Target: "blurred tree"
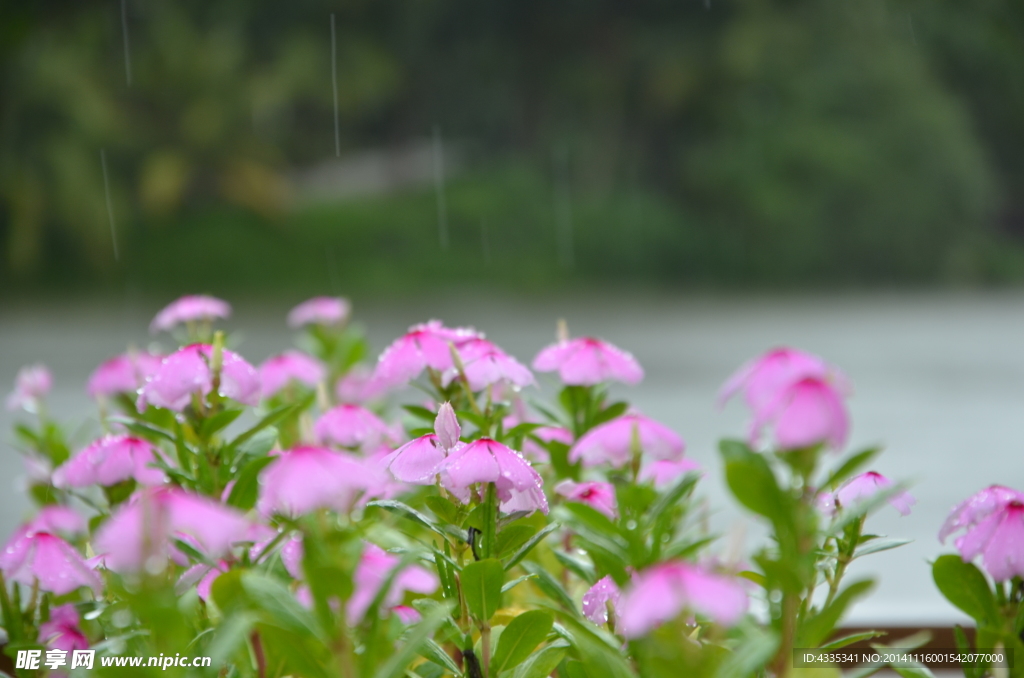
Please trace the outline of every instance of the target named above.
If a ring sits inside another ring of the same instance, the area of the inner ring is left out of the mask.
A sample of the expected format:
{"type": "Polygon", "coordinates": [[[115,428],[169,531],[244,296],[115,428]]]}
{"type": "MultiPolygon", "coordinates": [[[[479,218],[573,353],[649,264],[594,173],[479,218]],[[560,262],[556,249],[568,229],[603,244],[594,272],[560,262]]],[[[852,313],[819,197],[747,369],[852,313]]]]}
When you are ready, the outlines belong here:
{"type": "MultiPolygon", "coordinates": [[[[1006,0],[985,0],[979,9],[950,2],[838,5],[822,0],[611,0],[381,1],[219,2],[141,3],[127,0],[133,83],[126,85],[119,3],[55,4],[61,11],[28,13],[3,8],[6,30],[0,127],[0,247],[11,272],[32,281],[51,260],[87,279],[110,269],[112,251],[98,150],[108,149],[115,212],[128,252],[180,251],[167,239],[187,222],[186,213],[233,204],[260,218],[223,227],[221,242],[262,223],[321,251],[345,229],[320,227],[291,211],[287,169],[330,160],[334,147],[329,14],[336,13],[340,122],[344,150],[381,147],[429,136],[436,125],[447,139],[466,141],[480,171],[470,192],[489,199],[465,199],[452,214],[455,231],[476,233],[495,205],[512,205],[519,237],[508,237],[507,250],[535,258],[537,240],[554,241],[558,220],[571,219],[577,253],[574,271],[585,276],[617,275],[721,283],[917,280],[988,275],[986,257],[1008,251],[993,225],[997,214],[1011,226],[1024,211],[1010,189],[1023,176],[1024,94],[1017,80],[1024,16],[1006,0]]],[[[410,217],[409,202],[376,200],[368,223],[387,224],[386,233],[342,243],[342,268],[417,247],[382,250],[374,243],[421,242],[422,219],[410,217]]],[[[263,280],[262,269],[238,251],[234,279],[263,280]]],[[[288,247],[274,246],[285,267],[288,263],[288,247]]]]}

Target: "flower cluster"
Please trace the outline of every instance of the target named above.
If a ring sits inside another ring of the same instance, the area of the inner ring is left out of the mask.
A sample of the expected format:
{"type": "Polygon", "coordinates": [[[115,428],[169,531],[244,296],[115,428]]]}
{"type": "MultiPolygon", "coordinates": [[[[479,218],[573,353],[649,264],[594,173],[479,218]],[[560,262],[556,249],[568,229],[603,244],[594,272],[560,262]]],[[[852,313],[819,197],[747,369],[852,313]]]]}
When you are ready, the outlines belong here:
{"type": "MultiPolygon", "coordinates": [[[[361,362],[368,349],[345,299],[318,296],[293,308],[286,323],[300,332],[298,346],[267,358],[256,368],[214,326],[231,315],[228,303],[212,297],[190,295],[159,311],[150,328],[181,341],[164,352],[129,350],[99,365],[86,388],[98,402],[102,436],[72,451],[43,404],[53,379],[42,365],[23,369],[7,404],[38,418],[38,428],[20,427],[32,493],[41,510],[9,539],[0,556],[2,615],[11,642],[61,649],[128,643],[140,654],[180,651],[175,639],[215,653],[230,675],[403,675],[509,678],[522,676],[661,675],[659,666],[718,666],[725,647],[743,648],[759,625],[750,603],[769,607],[772,624],[793,626],[773,639],[773,650],[743,661],[750,671],[783,674],[796,637],[809,646],[822,643],[861,584],[841,585],[846,566],[878,538],[863,529],[869,510],[886,499],[905,515],[913,502],[903,488],[872,471],[853,475],[872,455],[856,453],[823,479],[818,472],[824,449],[842,450],[848,435],[848,379],[820,358],[792,349],[776,349],[740,369],[722,388],[722,402],[740,393],[752,412],[749,441],[722,441],[726,478],[738,501],[771,526],[774,539],[751,557],[757,570],[722,552],[700,517],[697,491],[705,472],[686,453],[686,443],[674,429],[611,397],[613,384],[636,385],[645,374],[635,356],[599,338],[563,336],[524,364],[475,329],[425,321],[390,343],[373,364],[361,362]],[[537,397],[553,387],[555,404],[542,404],[537,397]]],[[[1020,496],[993,492],[957,510],[944,531],[969,530],[957,543],[967,559],[980,554],[994,576],[1020,576],[1019,565],[1001,544],[1019,522],[1020,496]]]]}

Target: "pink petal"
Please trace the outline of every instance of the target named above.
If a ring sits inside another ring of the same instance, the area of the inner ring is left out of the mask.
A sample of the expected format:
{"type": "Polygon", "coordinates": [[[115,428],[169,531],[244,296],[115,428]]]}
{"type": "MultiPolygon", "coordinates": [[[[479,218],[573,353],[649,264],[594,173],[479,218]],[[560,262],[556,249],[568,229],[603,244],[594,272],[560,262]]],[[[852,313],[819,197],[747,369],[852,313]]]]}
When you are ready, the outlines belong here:
{"type": "Polygon", "coordinates": [[[282,454],[261,473],[261,492],[257,507],[263,515],[281,514],[295,516],[306,513],[318,508],[326,508],[344,512],[350,511],[359,495],[376,483],[375,474],[358,460],[327,449],[311,447],[301,447],[282,454]]]}
{"type": "Polygon", "coordinates": [[[678,616],[682,611],[685,603],[684,596],[675,568],[671,565],[658,565],[635,576],[631,585],[621,596],[618,608],[619,618],[618,630],[627,638],[636,638],[644,635],[657,626],[678,616]]]}
{"type": "Polygon", "coordinates": [[[341,404],[324,413],[314,425],[314,436],[320,444],[332,444],[351,448],[365,446],[373,447],[390,436],[390,431],[385,423],[373,413],[357,405],[341,404]]]}
{"type": "Polygon", "coordinates": [[[478,483],[496,482],[501,476],[501,469],[491,450],[489,439],[481,439],[468,444],[450,455],[444,465],[445,470],[450,481],[457,487],[465,488],[478,483]]]}
{"type": "Polygon", "coordinates": [[[620,592],[618,587],[610,576],[605,576],[594,584],[584,595],[582,599],[582,608],[585,616],[595,624],[602,625],[608,623],[608,602],[612,603],[613,607],[617,606],[620,596],[620,592]]]}
{"type": "Polygon", "coordinates": [[[289,326],[295,328],[310,324],[329,325],[337,325],[343,323],[348,317],[351,311],[351,306],[348,300],[340,297],[326,297],[322,296],[312,298],[296,306],[289,312],[287,321],[289,326]]]}
{"type": "Polygon", "coordinates": [[[78,513],[69,507],[53,505],[42,508],[36,516],[29,522],[28,527],[29,532],[46,532],[55,533],[60,532],[73,535],[82,534],[87,531],[87,526],[84,518],[78,513]]]}
{"type": "Polygon", "coordinates": [[[775,438],[780,449],[796,449],[825,442],[835,449],[841,448],[845,443],[848,433],[849,423],[845,408],[835,391],[823,381],[808,378],[793,384],[782,398],[775,425],[775,438]]]}
{"type": "Polygon", "coordinates": [[[169,330],[181,323],[230,317],[231,311],[230,305],[222,300],[207,295],[192,295],[182,297],[161,310],[155,317],[150,326],[151,334],[163,330],[169,330]]]}
{"type": "Polygon", "coordinates": [[[728,626],[735,624],[746,612],[748,605],[748,596],[743,587],[736,579],[704,571],[694,565],[682,570],[682,579],[688,607],[720,624],[728,626]]]}
{"type": "Polygon", "coordinates": [[[290,350],[267,359],[259,368],[259,376],[261,384],[261,394],[263,398],[271,397],[293,382],[297,382],[313,388],[325,378],[326,372],[322,364],[317,360],[299,351],[290,350]]]}
{"type": "Polygon", "coordinates": [[[40,590],[51,592],[58,596],[67,594],[80,587],[87,587],[98,593],[101,587],[101,581],[94,571],[87,565],[81,555],[69,544],[60,538],[45,532],[40,532],[26,538],[28,545],[21,561],[15,568],[4,571],[8,579],[30,586],[38,579],[40,590]]]}
{"type": "Polygon", "coordinates": [[[983,563],[985,568],[995,581],[999,582],[1008,580],[1016,576],[1024,576],[1024,505],[1019,502],[1012,502],[1004,511],[1000,512],[995,528],[992,532],[983,554],[983,563]]]}
{"type": "Polygon", "coordinates": [[[435,434],[429,434],[415,439],[395,450],[388,458],[387,467],[399,481],[415,484],[432,484],[436,476],[440,471],[445,459],[445,453],[435,434]]]}

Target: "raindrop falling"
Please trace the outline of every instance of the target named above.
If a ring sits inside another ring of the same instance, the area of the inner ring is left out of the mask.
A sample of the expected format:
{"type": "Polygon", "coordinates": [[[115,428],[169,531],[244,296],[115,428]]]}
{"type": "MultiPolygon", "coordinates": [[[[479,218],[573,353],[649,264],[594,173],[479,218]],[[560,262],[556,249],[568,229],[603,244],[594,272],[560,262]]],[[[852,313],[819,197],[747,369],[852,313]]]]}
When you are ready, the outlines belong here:
{"type": "Polygon", "coordinates": [[[912,14],[908,12],[908,16],[907,17],[909,30],[912,43],[915,47],[917,45],[916,34],[914,27],[913,19],[912,14]]]}
{"type": "Polygon", "coordinates": [[[486,264],[491,264],[491,254],[488,233],[488,228],[486,219],[481,219],[480,227],[481,229],[481,243],[483,259],[486,264]]]}
{"type": "Polygon", "coordinates": [[[113,250],[115,261],[119,261],[119,252],[117,242],[115,220],[112,205],[105,149],[101,149],[100,152],[102,169],[104,182],[105,198],[111,233],[113,250]]]}
{"type": "Polygon", "coordinates": [[[564,146],[554,151],[553,156],[555,189],[554,194],[554,202],[556,229],[556,241],[559,264],[566,269],[574,268],[573,218],[569,180],[569,166],[568,151],[564,146]]]}
{"type": "Polygon", "coordinates": [[[340,135],[339,112],[338,87],[337,80],[337,62],[336,33],[335,14],[331,13],[330,17],[331,35],[331,57],[332,77],[334,116],[334,128],[336,157],[340,157],[340,135]]]}
{"type": "Polygon", "coordinates": [[[336,260],[334,246],[332,245],[326,249],[325,253],[327,261],[328,272],[333,294],[340,294],[341,288],[337,273],[337,262],[336,260]]]}
{"type": "Polygon", "coordinates": [[[446,252],[449,247],[449,239],[444,186],[444,175],[443,142],[439,125],[435,125],[433,132],[433,170],[437,209],[438,230],[441,249],[446,252]]]}
{"type": "Polygon", "coordinates": [[[125,60],[126,80],[128,86],[132,86],[132,76],[128,29],[127,9],[126,6],[127,0],[121,0],[121,17],[123,37],[123,43],[125,60]]]}

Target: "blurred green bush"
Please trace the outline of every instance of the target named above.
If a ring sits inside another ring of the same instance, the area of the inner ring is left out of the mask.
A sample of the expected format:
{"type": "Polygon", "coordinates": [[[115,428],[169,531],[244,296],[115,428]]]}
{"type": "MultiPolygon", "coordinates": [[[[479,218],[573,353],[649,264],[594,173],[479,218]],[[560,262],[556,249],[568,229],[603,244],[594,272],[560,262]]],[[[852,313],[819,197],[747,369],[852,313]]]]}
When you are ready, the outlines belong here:
{"type": "Polygon", "coordinates": [[[231,285],[252,290],[323,286],[327,275],[344,285],[413,289],[421,280],[548,285],[568,280],[623,279],[720,285],[1018,280],[1024,277],[1024,196],[1014,189],[1024,177],[1024,93],[1017,68],[1024,57],[1024,10],[1001,0],[966,7],[953,1],[838,4],[815,0],[646,0],[625,4],[605,0],[454,2],[239,2],[123,3],[132,83],[127,82],[121,4],[48,0],[0,9],[3,100],[0,104],[0,279],[9,291],[134,284],[146,289],[231,285]],[[391,147],[430,137],[436,127],[471,150],[445,186],[451,249],[439,247],[436,196],[430,184],[313,205],[297,194],[293,171],[330,160],[335,153],[329,13],[336,12],[340,143],[344,152],[391,147]],[[115,262],[100,154],[106,154],[120,259],[115,262]]]}

